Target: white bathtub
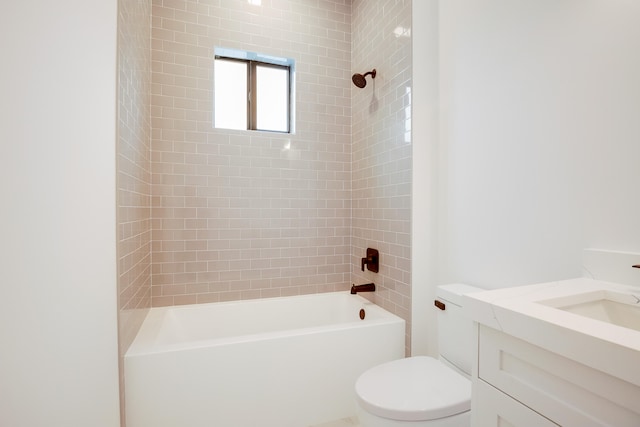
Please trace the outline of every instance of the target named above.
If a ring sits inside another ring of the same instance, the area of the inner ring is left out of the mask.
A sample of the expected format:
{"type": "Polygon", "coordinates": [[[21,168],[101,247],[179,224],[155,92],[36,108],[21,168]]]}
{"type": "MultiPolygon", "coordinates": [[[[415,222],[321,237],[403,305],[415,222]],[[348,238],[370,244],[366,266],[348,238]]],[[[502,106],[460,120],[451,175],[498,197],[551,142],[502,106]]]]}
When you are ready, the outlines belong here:
{"type": "Polygon", "coordinates": [[[404,357],[405,321],[357,295],[340,292],[312,295],[151,309],[134,341],[125,355],[125,390],[127,427],[303,427],[355,415],[354,385],[357,378],[366,369],[383,362],[404,357]],[[364,308],[366,319],[360,320],[359,311],[364,308]]]}

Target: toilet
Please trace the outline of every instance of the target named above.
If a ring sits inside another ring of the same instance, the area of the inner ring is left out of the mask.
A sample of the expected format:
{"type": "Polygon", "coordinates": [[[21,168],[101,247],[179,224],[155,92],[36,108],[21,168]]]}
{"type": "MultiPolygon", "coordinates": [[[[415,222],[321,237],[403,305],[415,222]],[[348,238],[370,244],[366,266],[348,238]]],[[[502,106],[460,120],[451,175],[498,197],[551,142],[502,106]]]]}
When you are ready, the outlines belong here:
{"type": "Polygon", "coordinates": [[[357,380],[355,386],[358,419],[362,427],[470,427],[470,419],[471,383],[470,379],[473,350],[472,320],[464,315],[462,307],[463,295],[483,290],[468,285],[460,284],[452,284],[438,287],[436,304],[438,327],[439,358],[419,356],[396,360],[373,367],[362,374],[357,380]]]}

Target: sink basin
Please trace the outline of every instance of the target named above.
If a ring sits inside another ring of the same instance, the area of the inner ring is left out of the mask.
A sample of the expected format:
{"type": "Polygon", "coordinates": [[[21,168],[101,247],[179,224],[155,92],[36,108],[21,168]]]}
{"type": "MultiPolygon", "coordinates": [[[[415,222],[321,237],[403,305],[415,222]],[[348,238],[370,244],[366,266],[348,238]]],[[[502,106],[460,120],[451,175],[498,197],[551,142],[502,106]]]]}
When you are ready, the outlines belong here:
{"type": "Polygon", "coordinates": [[[538,301],[538,303],[574,314],[638,331],[640,331],[640,298],[633,294],[628,294],[604,290],[599,290],[546,300],[542,301],[538,301]]]}

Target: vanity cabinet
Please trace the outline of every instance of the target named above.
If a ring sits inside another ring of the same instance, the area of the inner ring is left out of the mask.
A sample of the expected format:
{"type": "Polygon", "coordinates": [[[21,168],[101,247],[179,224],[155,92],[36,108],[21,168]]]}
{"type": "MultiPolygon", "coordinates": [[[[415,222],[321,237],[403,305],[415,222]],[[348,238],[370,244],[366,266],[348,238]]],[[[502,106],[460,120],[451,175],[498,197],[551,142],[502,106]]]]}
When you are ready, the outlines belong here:
{"type": "MultiPolygon", "coordinates": [[[[639,386],[567,358],[543,348],[476,322],[478,351],[473,381],[472,425],[480,427],[499,426],[529,427],[534,426],[575,426],[584,427],[599,426],[640,427],[640,390],[639,386]]],[[[617,360],[604,360],[601,362],[615,364],[617,360]]],[[[583,352],[589,352],[590,348],[584,348],[583,352]]],[[[640,369],[637,365],[629,369],[640,369]]]]}

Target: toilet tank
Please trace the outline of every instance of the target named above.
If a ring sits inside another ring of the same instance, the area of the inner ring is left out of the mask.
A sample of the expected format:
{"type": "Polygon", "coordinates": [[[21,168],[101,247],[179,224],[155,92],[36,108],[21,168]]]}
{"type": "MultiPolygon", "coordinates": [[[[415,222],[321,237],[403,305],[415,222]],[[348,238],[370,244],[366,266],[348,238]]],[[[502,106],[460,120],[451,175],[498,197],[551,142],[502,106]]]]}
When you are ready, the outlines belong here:
{"type": "Polygon", "coordinates": [[[471,375],[473,348],[473,322],[464,310],[462,302],[463,296],[468,293],[483,291],[483,289],[463,284],[451,284],[438,287],[436,293],[438,301],[444,304],[439,306],[437,310],[438,345],[440,358],[444,360],[466,374],[471,375]]]}

